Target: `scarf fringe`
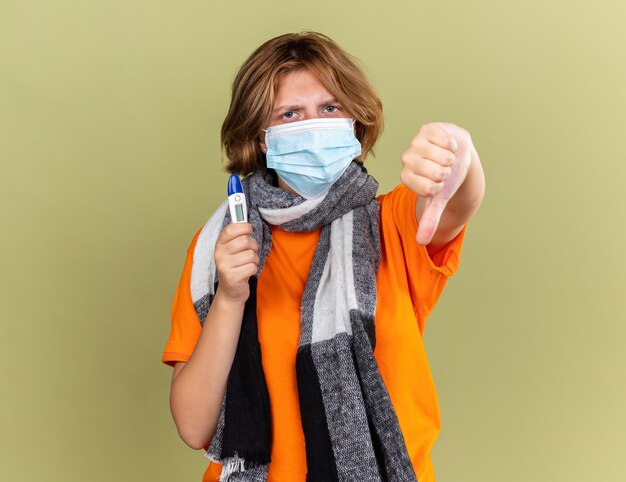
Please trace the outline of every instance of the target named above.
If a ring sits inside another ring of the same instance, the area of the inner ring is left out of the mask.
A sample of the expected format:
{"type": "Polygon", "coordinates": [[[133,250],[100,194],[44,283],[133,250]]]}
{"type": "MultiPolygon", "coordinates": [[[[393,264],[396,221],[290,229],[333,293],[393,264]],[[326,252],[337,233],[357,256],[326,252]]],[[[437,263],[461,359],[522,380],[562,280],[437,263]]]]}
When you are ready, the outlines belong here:
{"type": "Polygon", "coordinates": [[[243,472],[245,469],[245,459],[241,458],[235,453],[234,457],[230,457],[223,460],[223,464],[221,474],[219,480],[221,482],[228,482],[231,476],[235,473],[243,472]]]}
{"type": "Polygon", "coordinates": [[[254,460],[264,460],[266,457],[259,454],[257,457],[249,457],[241,458],[237,452],[231,457],[221,458],[211,455],[208,451],[203,455],[212,462],[222,465],[221,474],[219,480],[221,482],[229,482],[230,479],[234,474],[244,472],[268,464],[269,460],[265,463],[255,463],[254,460]]]}

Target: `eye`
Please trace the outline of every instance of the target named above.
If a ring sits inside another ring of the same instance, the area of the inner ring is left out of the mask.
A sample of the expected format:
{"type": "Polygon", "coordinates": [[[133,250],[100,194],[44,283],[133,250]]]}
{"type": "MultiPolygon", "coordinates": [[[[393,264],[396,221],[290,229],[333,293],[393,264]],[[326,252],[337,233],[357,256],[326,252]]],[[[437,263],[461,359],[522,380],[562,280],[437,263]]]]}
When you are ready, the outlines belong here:
{"type": "Polygon", "coordinates": [[[294,115],[295,117],[295,112],[289,111],[290,112],[285,112],[281,117],[285,119],[293,119],[294,115]]]}
{"type": "Polygon", "coordinates": [[[339,107],[331,105],[324,107],[324,112],[327,113],[334,113],[339,111],[339,107]]]}

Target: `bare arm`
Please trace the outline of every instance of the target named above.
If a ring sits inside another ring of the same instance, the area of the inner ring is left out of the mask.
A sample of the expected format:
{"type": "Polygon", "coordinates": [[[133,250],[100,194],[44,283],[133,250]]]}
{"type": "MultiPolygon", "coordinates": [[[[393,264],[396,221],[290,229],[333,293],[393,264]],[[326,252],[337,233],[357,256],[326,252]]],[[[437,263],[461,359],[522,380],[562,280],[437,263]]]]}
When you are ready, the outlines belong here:
{"type": "Polygon", "coordinates": [[[199,449],[207,445],[215,432],[220,409],[224,395],[228,376],[234,357],[239,336],[243,311],[243,303],[239,306],[221,298],[217,294],[209,311],[196,346],[192,355],[187,363],[178,362],[175,368],[172,380],[170,398],[171,411],[180,436],[191,448],[199,449]]]}
{"type": "Polygon", "coordinates": [[[216,245],[215,258],[220,280],[220,284],[208,313],[195,349],[187,363],[179,362],[175,366],[171,384],[170,399],[171,412],[180,436],[190,448],[199,449],[207,446],[214,435],[227,382],[238,342],[245,302],[249,295],[248,278],[256,272],[258,265],[257,246],[255,241],[248,235],[252,233],[251,225],[242,223],[227,226],[221,233],[216,245]]]}

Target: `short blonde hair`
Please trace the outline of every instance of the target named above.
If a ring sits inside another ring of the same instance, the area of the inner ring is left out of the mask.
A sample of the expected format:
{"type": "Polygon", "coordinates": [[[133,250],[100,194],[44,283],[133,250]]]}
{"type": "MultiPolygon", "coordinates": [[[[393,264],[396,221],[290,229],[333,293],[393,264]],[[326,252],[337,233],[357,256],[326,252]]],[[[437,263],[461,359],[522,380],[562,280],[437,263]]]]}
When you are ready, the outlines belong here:
{"type": "Polygon", "coordinates": [[[265,155],[259,147],[260,136],[269,121],[280,80],[285,74],[296,71],[307,70],[314,74],[329,92],[334,95],[349,116],[355,119],[355,133],[362,146],[362,154],[356,159],[362,162],[373,147],[383,128],[382,103],[353,57],[346,52],[327,36],[314,32],[303,32],[282,35],[267,41],[254,51],[241,67],[233,83],[230,107],[221,129],[221,144],[227,158],[226,171],[244,176],[259,168],[265,167],[265,155]]]}

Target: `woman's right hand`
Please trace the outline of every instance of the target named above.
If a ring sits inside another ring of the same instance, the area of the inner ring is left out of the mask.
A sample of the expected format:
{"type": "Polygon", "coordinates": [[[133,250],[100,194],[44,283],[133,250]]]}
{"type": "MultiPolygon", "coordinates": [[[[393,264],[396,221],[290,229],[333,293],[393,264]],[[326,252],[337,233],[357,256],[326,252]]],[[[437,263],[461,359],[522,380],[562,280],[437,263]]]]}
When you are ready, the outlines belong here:
{"type": "Polygon", "coordinates": [[[218,292],[221,297],[227,298],[230,302],[245,303],[249,295],[248,279],[257,272],[259,263],[258,244],[251,236],[253,232],[252,225],[248,223],[231,223],[224,228],[220,234],[216,243],[214,256],[218,273],[219,281],[218,292]]]}

